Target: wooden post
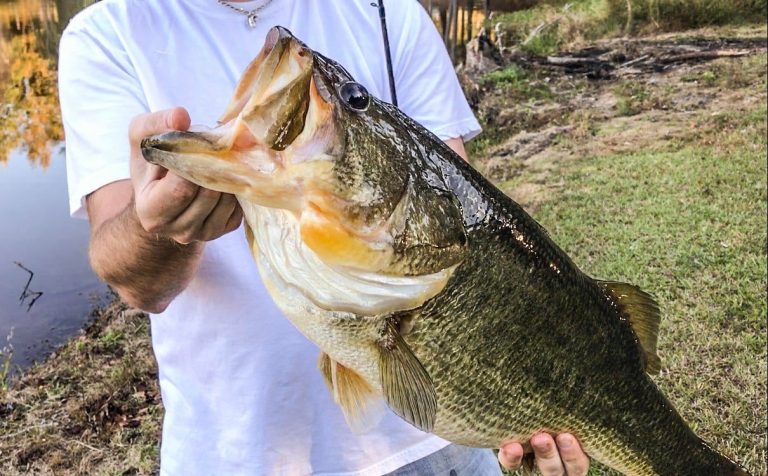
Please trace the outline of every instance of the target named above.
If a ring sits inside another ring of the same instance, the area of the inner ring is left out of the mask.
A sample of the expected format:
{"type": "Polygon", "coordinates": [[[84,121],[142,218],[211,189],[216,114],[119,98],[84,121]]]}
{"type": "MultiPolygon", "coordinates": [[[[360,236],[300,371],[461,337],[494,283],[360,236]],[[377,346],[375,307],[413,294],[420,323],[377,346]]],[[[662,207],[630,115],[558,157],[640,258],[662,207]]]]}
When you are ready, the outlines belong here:
{"type": "Polygon", "coordinates": [[[446,22],[444,32],[443,31],[444,37],[444,41],[447,49],[450,54],[450,47],[451,31],[453,23],[453,17],[452,19],[453,12],[452,5],[450,1],[447,2],[446,22]]]}
{"type": "Polygon", "coordinates": [[[452,25],[451,48],[451,56],[454,61],[456,60],[456,46],[458,35],[458,23],[459,25],[458,16],[458,0],[451,0],[452,18],[452,25]]]}

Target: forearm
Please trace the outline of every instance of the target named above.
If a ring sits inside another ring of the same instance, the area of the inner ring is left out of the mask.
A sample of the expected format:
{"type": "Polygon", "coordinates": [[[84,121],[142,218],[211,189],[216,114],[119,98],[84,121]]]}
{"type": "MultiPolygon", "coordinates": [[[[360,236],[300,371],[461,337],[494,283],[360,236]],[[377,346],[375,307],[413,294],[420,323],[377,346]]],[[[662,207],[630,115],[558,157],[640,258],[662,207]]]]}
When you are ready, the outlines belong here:
{"type": "Polygon", "coordinates": [[[98,276],[113,287],[128,304],[150,312],[161,312],[187,286],[197,268],[204,246],[203,242],[195,242],[185,245],[180,244],[168,238],[147,231],[141,226],[132,200],[123,211],[92,229],[89,252],[92,267],[98,276]]]}
{"type": "Polygon", "coordinates": [[[469,161],[468,155],[465,149],[463,140],[460,136],[455,138],[449,138],[444,140],[445,143],[461,157],[466,161],[470,162],[469,161]]]}

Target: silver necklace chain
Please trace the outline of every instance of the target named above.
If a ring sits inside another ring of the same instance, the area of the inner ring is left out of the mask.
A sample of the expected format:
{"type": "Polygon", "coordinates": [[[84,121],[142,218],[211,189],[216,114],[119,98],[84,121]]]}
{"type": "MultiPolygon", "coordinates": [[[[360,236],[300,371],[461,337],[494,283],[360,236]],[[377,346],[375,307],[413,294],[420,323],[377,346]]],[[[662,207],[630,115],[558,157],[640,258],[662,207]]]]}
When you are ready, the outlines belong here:
{"type": "Polygon", "coordinates": [[[247,25],[251,28],[255,28],[258,18],[258,13],[268,6],[274,0],[267,0],[266,2],[259,6],[250,10],[243,9],[233,5],[225,0],[216,0],[219,4],[241,14],[246,15],[247,19],[247,25]]]}

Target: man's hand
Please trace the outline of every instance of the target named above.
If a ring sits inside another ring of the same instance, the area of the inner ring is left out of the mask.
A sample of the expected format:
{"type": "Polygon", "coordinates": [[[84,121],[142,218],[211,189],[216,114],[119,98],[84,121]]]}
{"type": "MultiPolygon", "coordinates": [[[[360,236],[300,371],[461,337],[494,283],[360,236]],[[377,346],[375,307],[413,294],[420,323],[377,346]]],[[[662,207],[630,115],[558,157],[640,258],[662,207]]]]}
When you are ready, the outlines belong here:
{"type": "Polygon", "coordinates": [[[131,176],[137,217],[146,231],[170,238],[179,243],[186,244],[196,241],[210,241],[238,228],[242,219],[242,212],[234,196],[214,191],[200,187],[159,166],[144,161],[140,147],[141,141],[146,136],[170,130],[185,130],[189,128],[190,118],[186,110],[181,107],[138,116],[131,122],[129,133],[131,148],[131,176]]]}
{"type": "Polygon", "coordinates": [[[131,179],[109,183],[87,196],[87,208],[91,229],[89,253],[91,263],[96,274],[113,287],[128,304],[155,313],[162,312],[169,304],[190,282],[198,267],[205,241],[211,240],[237,228],[242,220],[242,212],[233,196],[201,188],[161,167],[150,164],[144,160],[140,148],[141,140],[147,136],[171,130],[186,130],[191,121],[185,109],[177,108],[137,116],[132,122],[129,129],[131,152],[131,179]]]}
{"type": "MultiPolygon", "coordinates": [[[[582,449],[577,440],[570,434],[560,434],[554,439],[549,433],[538,433],[531,438],[530,443],[534,452],[536,465],[543,476],[586,476],[589,466],[589,459],[582,449]]],[[[509,443],[502,446],[498,454],[499,461],[505,468],[514,470],[520,467],[524,453],[523,448],[519,443],[509,443]]]]}

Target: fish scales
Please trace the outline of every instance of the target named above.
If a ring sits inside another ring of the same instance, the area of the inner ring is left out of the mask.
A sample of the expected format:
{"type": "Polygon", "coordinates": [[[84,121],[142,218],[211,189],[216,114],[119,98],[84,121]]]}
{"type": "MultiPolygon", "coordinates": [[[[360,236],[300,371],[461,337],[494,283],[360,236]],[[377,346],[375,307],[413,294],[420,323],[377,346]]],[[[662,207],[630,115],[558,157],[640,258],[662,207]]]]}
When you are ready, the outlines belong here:
{"type": "Polygon", "coordinates": [[[447,145],[393,106],[371,97],[340,65],[308,48],[284,29],[276,26],[268,35],[264,48],[249,66],[219,127],[207,132],[171,132],[143,140],[144,157],[206,187],[236,195],[245,213],[247,236],[263,278],[276,303],[299,330],[320,347],[319,367],[350,425],[375,425],[374,402],[381,399],[410,424],[462,445],[494,448],[508,441],[527,442],[537,431],[572,432],[591,457],[628,475],[747,475],[744,469],[703,442],[690,429],[648,375],[661,367],[655,352],[659,318],[658,305],[633,285],[595,280],[579,270],[536,221],[453,152],[447,145]]]}
{"type": "Polygon", "coordinates": [[[417,310],[416,327],[405,338],[431,375],[451,375],[438,383],[439,408],[446,408],[444,418],[439,410],[436,429],[462,445],[494,447],[500,441],[525,440],[543,428],[556,433],[569,431],[578,436],[585,450],[627,474],[707,474],[713,466],[696,466],[701,457],[700,443],[645,373],[637,346],[605,346],[605,342],[633,342],[636,338],[630,327],[591,278],[583,274],[524,210],[462,162],[444,161],[440,143],[433,141],[429,147],[419,146],[408,155],[438,164],[465,210],[480,209],[464,217],[471,253],[440,295],[417,310]],[[657,445],[654,451],[668,455],[665,467],[655,470],[647,458],[629,456],[648,453],[647,445],[657,445]],[[647,419],[642,424],[634,420],[638,414],[647,419]],[[438,342],[430,336],[443,336],[438,342]],[[481,436],[475,428],[484,428],[481,436]]]}

